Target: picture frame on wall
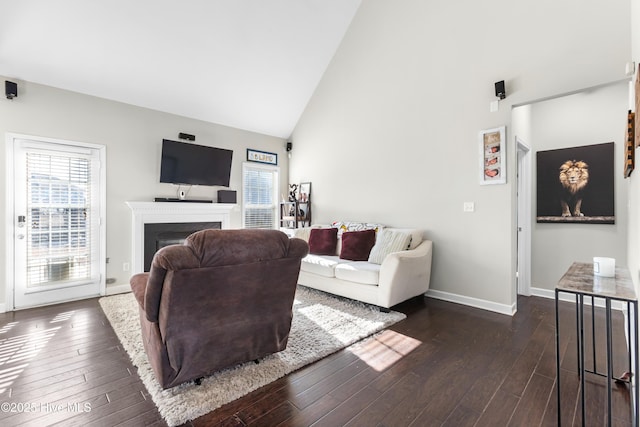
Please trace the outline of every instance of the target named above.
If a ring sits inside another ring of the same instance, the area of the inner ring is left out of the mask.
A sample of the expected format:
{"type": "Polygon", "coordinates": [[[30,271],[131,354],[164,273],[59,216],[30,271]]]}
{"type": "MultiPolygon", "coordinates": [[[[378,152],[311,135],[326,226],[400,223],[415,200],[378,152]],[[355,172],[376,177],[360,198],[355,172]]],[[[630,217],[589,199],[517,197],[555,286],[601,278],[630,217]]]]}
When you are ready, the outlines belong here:
{"type": "Polygon", "coordinates": [[[307,202],[310,200],[311,192],[311,183],[309,182],[302,182],[304,183],[300,183],[298,190],[299,194],[298,201],[301,202],[307,202]]]}
{"type": "Polygon", "coordinates": [[[278,165],[278,157],[276,153],[266,152],[258,150],[251,149],[247,149],[247,161],[267,164],[274,165],[278,165]]]}
{"type": "Polygon", "coordinates": [[[635,100],[635,119],[634,117],[635,122],[634,127],[635,125],[635,146],[640,148],[640,65],[639,63],[636,71],[635,88],[634,92],[635,100]]]}
{"type": "Polygon", "coordinates": [[[506,163],[505,150],[506,146],[505,141],[506,128],[504,126],[495,128],[483,130],[479,132],[480,166],[480,185],[497,184],[506,184],[506,163]]]}
{"type": "Polygon", "coordinates": [[[635,137],[635,113],[629,109],[628,113],[627,138],[625,146],[624,169],[624,178],[629,178],[635,167],[635,147],[634,143],[635,137]]]}
{"type": "Polygon", "coordinates": [[[536,173],[537,177],[536,190],[536,223],[543,223],[615,224],[615,200],[614,196],[615,146],[614,142],[540,151],[536,152],[536,173]]]}

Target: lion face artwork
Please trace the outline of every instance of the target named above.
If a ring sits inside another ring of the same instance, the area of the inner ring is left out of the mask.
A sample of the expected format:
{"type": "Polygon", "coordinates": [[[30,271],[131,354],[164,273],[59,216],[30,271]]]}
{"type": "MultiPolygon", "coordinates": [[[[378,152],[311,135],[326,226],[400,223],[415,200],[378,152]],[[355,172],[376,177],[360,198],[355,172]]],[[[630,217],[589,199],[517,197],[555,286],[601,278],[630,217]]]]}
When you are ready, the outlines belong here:
{"type": "Polygon", "coordinates": [[[560,200],[562,211],[562,217],[579,216],[585,216],[581,211],[582,199],[582,193],[589,181],[589,174],[588,165],[585,161],[568,160],[561,165],[559,169],[559,179],[561,186],[561,196],[560,200]]]}

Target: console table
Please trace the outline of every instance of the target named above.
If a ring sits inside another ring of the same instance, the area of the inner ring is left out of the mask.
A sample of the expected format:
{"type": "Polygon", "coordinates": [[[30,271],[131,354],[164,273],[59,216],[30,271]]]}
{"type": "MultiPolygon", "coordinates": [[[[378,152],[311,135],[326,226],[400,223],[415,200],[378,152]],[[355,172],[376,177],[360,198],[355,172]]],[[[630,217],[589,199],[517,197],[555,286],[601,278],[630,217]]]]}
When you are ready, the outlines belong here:
{"type": "Polygon", "coordinates": [[[631,278],[627,270],[616,268],[614,277],[610,278],[593,275],[593,263],[573,263],[560,280],[555,290],[556,341],[557,397],[558,425],[561,426],[560,353],[559,316],[558,307],[559,293],[567,293],[575,295],[576,311],[576,323],[578,366],[580,381],[580,399],[582,414],[582,425],[585,426],[585,373],[595,374],[607,378],[607,417],[608,425],[612,426],[612,387],[613,381],[629,383],[632,406],[632,426],[638,426],[639,397],[638,380],[637,375],[639,371],[638,351],[638,303],[631,278]],[[596,298],[604,300],[605,306],[606,338],[607,356],[606,373],[598,372],[596,368],[595,335],[595,313],[592,307],[592,317],[593,370],[585,369],[584,308],[584,297],[590,298],[593,307],[596,298]],[[626,305],[628,334],[629,340],[627,353],[629,372],[624,378],[617,378],[613,376],[612,324],[611,319],[612,301],[617,301],[626,305]]]}

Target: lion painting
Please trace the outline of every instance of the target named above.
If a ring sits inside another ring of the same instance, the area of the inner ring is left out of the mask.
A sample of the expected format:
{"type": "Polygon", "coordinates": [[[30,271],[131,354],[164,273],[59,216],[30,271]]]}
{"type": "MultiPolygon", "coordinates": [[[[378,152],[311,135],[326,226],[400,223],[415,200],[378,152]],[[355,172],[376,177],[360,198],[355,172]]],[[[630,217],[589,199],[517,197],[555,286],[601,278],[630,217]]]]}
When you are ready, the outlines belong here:
{"type": "Polygon", "coordinates": [[[562,217],[571,217],[569,216],[581,217],[585,215],[581,212],[582,198],[582,193],[589,180],[589,174],[588,165],[585,161],[568,160],[561,165],[559,169],[559,179],[561,186],[561,197],[562,217]]]}

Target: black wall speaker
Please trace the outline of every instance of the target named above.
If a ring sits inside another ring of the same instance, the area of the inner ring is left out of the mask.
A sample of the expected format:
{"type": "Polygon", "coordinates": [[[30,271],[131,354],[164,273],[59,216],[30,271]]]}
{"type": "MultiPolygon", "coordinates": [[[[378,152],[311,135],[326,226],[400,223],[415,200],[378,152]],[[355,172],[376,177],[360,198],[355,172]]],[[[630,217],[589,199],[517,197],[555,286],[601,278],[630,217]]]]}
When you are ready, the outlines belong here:
{"type": "Polygon", "coordinates": [[[8,99],[12,99],[18,96],[17,88],[17,84],[14,82],[9,81],[5,81],[5,90],[6,98],[8,99]]]}
{"type": "Polygon", "coordinates": [[[499,98],[500,99],[504,99],[506,96],[505,84],[504,80],[495,83],[495,96],[499,98]]]}
{"type": "Polygon", "coordinates": [[[195,135],[188,134],[184,133],[179,133],[179,138],[182,139],[191,141],[195,141],[195,135]]]}
{"type": "Polygon", "coordinates": [[[287,142],[286,145],[286,151],[288,152],[292,150],[292,142],[287,142]]]}
{"type": "Polygon", "coordinates": [[[236,191],[228,190],[218,190],[217,196],[218,194],[217,201],[219,203],[237,203],[237,200],[236,191]]]}

